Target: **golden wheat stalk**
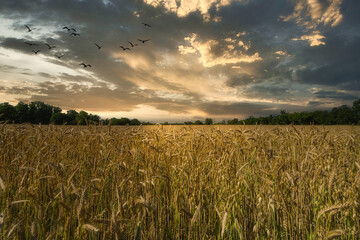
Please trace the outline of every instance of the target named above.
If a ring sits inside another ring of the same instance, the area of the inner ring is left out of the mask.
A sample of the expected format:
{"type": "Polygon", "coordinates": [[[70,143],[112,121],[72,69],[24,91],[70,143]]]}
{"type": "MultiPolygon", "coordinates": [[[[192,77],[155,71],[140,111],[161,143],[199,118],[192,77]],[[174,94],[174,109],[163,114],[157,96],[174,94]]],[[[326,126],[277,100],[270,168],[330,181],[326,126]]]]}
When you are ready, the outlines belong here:
{"type": "Polygon", "coordinates": [[[337,204],[323,208],[324,209],[320,210],[317,216],[317,220],[318,219],[324,214],[327,212],[332,211],[339,211],[346,208],[350,207],[353,204],[349,203],[345,203],[341,204],[337,204]]]}
{"type": "Polygon", "coordinates": [[[195,222],[196,222],[200,212],[201,206],[201,202],[196,209],[193,215],[191,220],[190,224],[191,228],[195,222]]]}
{"type": "Polygon", "coordinates": [[[87,231],[97,232],[101,230],[93,225],[89,224],[85,224],[81,227],[84,229],[89,230],[87,231]]]}
{"type": "Polygon", "coordinates": [[[0,186],[1,188],[5,193],[6,189],[6,185],[4,180],[2,179],[4,179],[2,175],[1,174],[0,172],[0,186]]]}

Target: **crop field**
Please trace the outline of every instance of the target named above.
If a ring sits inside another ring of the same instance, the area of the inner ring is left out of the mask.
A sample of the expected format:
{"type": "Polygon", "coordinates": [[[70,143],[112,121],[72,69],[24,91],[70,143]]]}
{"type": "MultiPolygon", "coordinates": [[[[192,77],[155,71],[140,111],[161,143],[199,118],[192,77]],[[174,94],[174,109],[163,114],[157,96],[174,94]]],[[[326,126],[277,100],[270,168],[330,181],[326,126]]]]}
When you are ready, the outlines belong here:
{"type": "Polygon", "coordinates": [[[324,127],[308,126],[209,126],[194,127],[172,126],[117,127],[109,126],[68,126],[0,125],[0,239],[333,239],[360,239],[360,127],[352,126],[345,127],[339,126],[324,127]]]}

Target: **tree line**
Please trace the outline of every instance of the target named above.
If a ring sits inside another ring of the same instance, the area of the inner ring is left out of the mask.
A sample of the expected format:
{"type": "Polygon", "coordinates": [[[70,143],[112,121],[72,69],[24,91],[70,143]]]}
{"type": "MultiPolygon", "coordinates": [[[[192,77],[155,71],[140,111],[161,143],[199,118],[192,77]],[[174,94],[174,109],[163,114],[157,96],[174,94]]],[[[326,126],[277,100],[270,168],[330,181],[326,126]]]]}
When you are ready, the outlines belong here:
{"type": "Polygon", "coordinates": [[[214,124],[225,125],[241,125],[239,124],[254,125],[258,124],[267,125],[287,125],[291,124],[296,125],[360,125],[360,99],[355,101],[354,101],[352,106],[343,105],[339,107],[336,107],[330,110],[319,110],[311,112],[300,112],[288,113],[284,110],[280,111],[280,115],[272,115],[265,117],[255,117],[251,116],[245,119],[241,120],[236,118],[229,120],[223,120],[219,122],[215,123],[211,118],[207,118],[204,122],[197,120],[193,122],[189,121],[184,122],[183,124],[188,125],[210,125],[214,124]]]}
{"type": "Polygon", "coordinates": [[[286,125],[290,124],[299,125],[307,125],[311,124],[316,125],[360,125],[360,99],[355,101],[354,101],[352,106],[343,105],[339,107],[335,107],[328,111],[324,110],[319,110],[311,112],[301,112],[287,113],[286,111],[282,110],[279,115],[272,115],[265,117],[250,117],[243,120],[239,121],[235,119],[228,121],[228,124],[241,124],[252,125],[256,124],[271,125],[286,125]]]}
{"type": "Polygon", "coordinates": [[[62,124],[73,125],[79,125],[96,124],[103,123],[101,124],[122,125],[132,125],[149,124],[147,123],[141,123],[138,119],[119,118],[103,119],[98,115],[89,114],[85,111],[68,110],[66,113],[63,113],[61,108],[47,104],[43,102],[39,101],[35,101],[28,104],[21,102],[14,106],[6,102],[0,104],[0,122],[6,122],[20,124],[20,123],[47,124],[64,125],[62,124]]]}
{"type": "MultiPolygon", "coordinates": [[[[105,125],[150,125],[150,122],[141,122],[137,119],[121,118],[102,119],[97,115],[90,114],[85,111],[68,110],[66,113],[63,113],[61,108],[47,104],[40,101],[36,101],[28,104],[21,102],[14,106],[6,102],[0,104],[0,122],[21,123],[45,124],[68,125],[78,125],[97,124],[101,123],[105,125]]],[[[237,118],[216,123],[210,118],[206,118],[204,122],[200,120],[183,122],[186,125],[208,125],[219,124],[236,125],[240,124],[253,125],[257,124],[268,125],[286,125],[290,124],[299,125],[307,125],[311,124],[318,125],[360,125],[360,99],[353,102],[351,107],[344,105],[328,110],[319,110],[311,112],[300,112],[288,113],[282,109],[279,115],[272,115],[265,117],[251,117],[241,120],[237,118]]],[[[165,121],[164,125],[170,124],[165,121]]]]}

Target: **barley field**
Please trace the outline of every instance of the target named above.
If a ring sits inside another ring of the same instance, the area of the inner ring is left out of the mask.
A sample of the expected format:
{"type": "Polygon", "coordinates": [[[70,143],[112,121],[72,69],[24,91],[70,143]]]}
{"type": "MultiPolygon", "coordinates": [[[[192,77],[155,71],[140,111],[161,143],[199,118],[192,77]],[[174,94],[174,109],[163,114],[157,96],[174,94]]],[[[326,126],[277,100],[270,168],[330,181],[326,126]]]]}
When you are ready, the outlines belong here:
{"type": "Polygon", "coordinates": [[[118,127],[108,126],[63,126],[1,125],[0,134],[0,239],[333,239],[360,239],[360,128],[353,126],[316,127],[312,126],[209,126],[195,127],[173,126],[118,127]]]}

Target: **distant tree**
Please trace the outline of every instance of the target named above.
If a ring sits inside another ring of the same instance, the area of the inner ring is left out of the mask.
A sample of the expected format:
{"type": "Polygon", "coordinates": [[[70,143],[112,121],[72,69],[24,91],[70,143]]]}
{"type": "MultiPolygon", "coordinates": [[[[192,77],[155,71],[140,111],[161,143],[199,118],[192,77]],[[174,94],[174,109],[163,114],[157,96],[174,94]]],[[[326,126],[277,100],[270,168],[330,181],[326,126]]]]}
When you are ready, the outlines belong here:
{"type": "Polygon", "coordinates": [[[234,125],[239,124],[239,120],[236,118],[235,118],[231,120],[228,120],[228,124],[230,125],[234,125]]]}
{"type": "Polygon", "coordinates": [[[99,115],[97,115],[89,114],[88,119],[91,123],[99,124],[98,123],[100,122],[101,118],[99,115]]]}
{"type": "Polygon", "coordinates": [[[357,119],[356,116],[351,108],[345,105],[343,105],[337,108],[333,108],[331,112],[331,116],[332,120],[331,124],[341,124],[339,125],[353,124],[357,123],[357,119]]]}
{"type": "Polygon", "coordinates": [[[193,123],[196,125],[203,125],[203,122],[201,120],[197,120],[193,123]]]}
{"type": "Polygon", "coordinates": [[[125,117],[119,119],[119,124],[122,125],[130,125],[131,124],[131,120],[128,118],[123,118],[125,117]]]}
{"type": "Polygon", "coordinates": [[[67,123],[70,125],[75,125],[77,124],[76,119],[79,113],[77,111],[73,110],[68,110],[66,114],[67,116],[67,123]]]}
{"type": "Polygon", "coordinates": [[[28,104],[26,104],[20,101],[15,107],[15,109],[17,113],[16,122],[18,123],[31,122],[31,120],[29,114],[29,108],[28,104]]]}
{"type": "Polygon", "coordinates": [[[101,120],[102,124],[104,125],[108,125],[110,122],[110,120],[108,118],[106,119],[101,120]]]}
{"type": "Polygon", "coordinates": [[[29,105],[29,113],[33,123],[37,123],[48,124],[50,123],[50,119],[53,113],[61,112],[62,111],[61,108],[46,104],[40,101],[35,101],[37,102],[31,102],[29,105]]]}
{"type": "Polygon", "coordinates": [[[141,122],[137,119],[133,119],[130,121],[130,125],[141,125],[141,122]]]}
{"type": "Polygon", "coordinates": [[[17,117],[17,113],[15,107],[11,105],[7,102],[5,102],[0,104],[0,121],[5,121],[7,120],[11,122],[16,121],[17,117]]]}
{"type": "Polygon", "coordinates": [[[62,125],[66,123],[67,123],[68,118],[67,114],[63,113],[55,112],[57,113],[53,113],[50,119],[50,123],[53,123],[57,125],[62,125]]]}
{"type": "Polygon", "coordinates": [[[121,125],[119,124],[118,124],[118,120],[120,119],[115,118],[111,118],[110,121],[111,126],[112,125],[121,125]]]}
{"type": "Polygon", "coordinates": [[[188,121],[184,122],[184,125],[193,125],[193,122],[191,121],[188,121]]]}
{"type": "Polygon", "coordinates": [[[88,113],[84,111],[80,111],[78,115],[76,117],[75,121],[76,121],[78,125],[86,125],[88,122],[89,115],[88,113]]]}
{"type": "Polygon", "coordinates": [[[113,118],[109,121],[111,121],[111,125],[129,125],[131,124],[131,120],[128,118],[124,118],[116,119],[118,118],[113,118]]]}
{"type": "Polygon", "coordinates": [[[213,120],[210,118],[206,118],[205,121],[205,125],[212,125],[213,124],[213,120]]]}
{"type": "Polygon", "coordinates": [[[352,109],[356,120],[355,120],[358,125],[360,125],[360,99],[359,99],[353,102],[353,104],[352,109]]]}

